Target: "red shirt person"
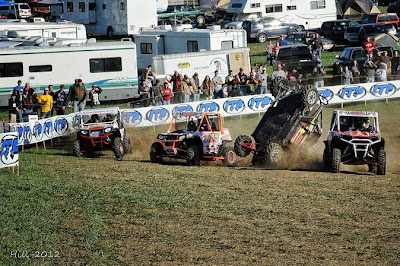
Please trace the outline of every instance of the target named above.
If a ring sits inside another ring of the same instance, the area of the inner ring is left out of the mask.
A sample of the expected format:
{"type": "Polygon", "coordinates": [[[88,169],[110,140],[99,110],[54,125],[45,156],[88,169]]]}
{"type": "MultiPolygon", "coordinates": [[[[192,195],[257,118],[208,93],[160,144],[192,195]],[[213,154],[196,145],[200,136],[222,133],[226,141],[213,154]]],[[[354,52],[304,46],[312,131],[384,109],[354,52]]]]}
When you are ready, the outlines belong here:
{"type": "Polygon", "coordinates": [[[164,86],[162,89],[163,100],[163,104],[166,105],[170,104],[171,98],[173,94],[172,95],[172,91],[170,87],[169,86],[168,82],[166,82],[165,81],[164,86]]]}
{"type": "Polygon", "coordinates": [[[375,47],[375,43],[372,41],[370,37],[367,37],[367,41],[363,43],[364,49],[366,52],[367,60],[370,59],[372,59],[373,55],[373,51],[375,47]]]}

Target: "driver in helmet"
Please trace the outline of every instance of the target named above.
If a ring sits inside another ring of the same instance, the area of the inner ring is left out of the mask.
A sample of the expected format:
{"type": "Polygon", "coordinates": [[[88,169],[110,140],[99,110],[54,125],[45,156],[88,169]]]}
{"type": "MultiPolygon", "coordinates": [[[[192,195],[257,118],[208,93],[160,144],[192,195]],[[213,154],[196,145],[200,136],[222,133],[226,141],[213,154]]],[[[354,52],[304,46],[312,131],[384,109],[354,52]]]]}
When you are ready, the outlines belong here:
{"type": "Polygon", "coordinates": [[[193,118],[188,122],[187,129],[189,131],[196,131],[197,127],[196,128],[196,124],[193,120],[193,118]]]}
{"type": "Polygon", "coordinates": [[[370,119],[368,118],[362,118],[359,123],[359,125],[358,130],[363,131],[374,131],[374,129],[370,124],[370,119]]]}

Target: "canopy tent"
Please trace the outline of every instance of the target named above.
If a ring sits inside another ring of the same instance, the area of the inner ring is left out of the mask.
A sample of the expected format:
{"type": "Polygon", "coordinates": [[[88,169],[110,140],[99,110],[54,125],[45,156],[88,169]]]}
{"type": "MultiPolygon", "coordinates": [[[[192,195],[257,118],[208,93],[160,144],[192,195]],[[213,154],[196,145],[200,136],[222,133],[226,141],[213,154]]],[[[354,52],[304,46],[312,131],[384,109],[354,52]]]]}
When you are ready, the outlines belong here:
{"type": "Polygon", "coordinates": [[[371,0],[342,0],[336,3],[338,15],[345,18],[358,18],[365,14],[381,13],[380,11],[371,0]]]}
{"type": "Polygon", "coordinates": [[[395,36],[388,34],[383,33],[374,37],[374,40],[376,47],[384,47],[388,46],[392,47],[393,51],[395,50],[399,50],[399,46],[398,41],[399,43],[399,38],[395,36]]]}

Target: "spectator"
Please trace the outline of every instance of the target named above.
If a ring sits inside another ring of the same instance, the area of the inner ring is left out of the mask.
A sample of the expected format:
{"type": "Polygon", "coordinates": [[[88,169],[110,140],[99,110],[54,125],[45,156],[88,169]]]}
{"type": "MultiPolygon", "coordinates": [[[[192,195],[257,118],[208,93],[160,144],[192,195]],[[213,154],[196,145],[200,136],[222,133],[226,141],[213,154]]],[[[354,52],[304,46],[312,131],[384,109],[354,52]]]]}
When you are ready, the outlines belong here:
{"type": "Polygon", "coordinates": [[[258,84],[258,80],[255,72],[254,67],[252,67],[248,77],[247,83],[248,87],[248,89],[247,93],[250,94],[254,94],[255,91],[258,84]]]}
{"type": "Polygon", "coordinates": [[[237,73],[234,77],[232,89],[229,93],[228,95],[231,97],[235,96],[239,96],[240,94],[240,79],[238,74],[237,73]]]}
{"type": "Polygon", "coordinates": [[[371,40],[372,39],[368,36],[366,40],[367,41],[363,43],[363,46],[366,54],[367,60],[370,59],[372,59],[373,55],[373,50],[375,47],[375,43],[371,40]]]}
{"type": "Polygon", "coordinates": [[[312,43],[312,51],[314,55],[317,59],[321,59],[322,52],[321,54],[322,48],[322,42],[320,37],[318,33],[314,33],[313,36],[314,37],[311,43],[312,43]]]}
{"type": "Polygon", "coordinates": [[[9,122],[12,123],[17,123],[17,117],[21,103],[17,98],[17,94],[16,93],[12,93],[8,103],[9,111],[9,122]]]}
{"type": "Polygon", "coordinates": [[[375,74],[375,70],[377,69],[377,65],[370,59],[369,59],[367,60],[366,60],[363,66],[364,70],[365,71],[367,75],[366,79],[366,83],[372,83],[374,82],[375,74]]]}
{"type": "Polygon", "coordinates": [[[267,77],[266,70],[267,69],[263,68],[261,73],[259,74],[258,74],[257,78],[259,82],[258,81],[259,88],[258,90],[259,94],[266,94],[267,92],[267,85],[268,87],[267,81],[267,77]]]}
{"type": "Polygon", "coordinates": [[[279,44],[280,48],[282,46],[287,46],[288,44],[286,40],[285,41],[285,36],[283,35],[282,34],[279,40],[279,44]]]}
{"type": "Polygon", "coordinates": [[[93,109],[97,109],[100,104],[99,96],[102,92],[102,88],[101,88],[97,85],[93,84],[90,92],[89,93],[89,98],[92,110],[93,109]]]}
{"type": "Polygon", "coordinates": [[[377,80],[379,82],[387,81],[387,68],[388,68],[386,64],[382,62],[379,64],[379,68],[376,70],[376,74],[377,80]]]}
{"type": "Polygon", "coordinates": [[[309,31],[307,30],[305,34],[302,38],[301,41],[308,46],[311,51],[312,49],[311,45],[312,37],[309,31]]]}
{"type": "Polygon", "coordinates": [[[353,60],[353,66],[352,64],[351,70],[353,78],[353,83],[357,84],[360,83],[360,76],[361,74],[360,69],[358,65],[358,63],[356,59],[353,60]]]}
{"type": "Polygon", "coordinates": [[[391,60],[391,71],[392,75],[396,75],[394,77],[394,79],[398,79],[399,77],[398,73],[398,69],[400,65],[400,59],[399,52],[400,51],[396,50],[394,51],[394,55],[391,60]]]}
{"type": "Polygon", "coordinates": [[[39,105],[40,106],[38,102],[38,97],[36,91],[33,91],[32,96],[33,112],[34,113],[36,113],[37,114],[39,109],[39,105]]]}
{"type": "Polygon", "coordinates": [[[13,93],[16,91],[20,90],[21,92],[25,89],[24,88],[22,85],[22,81],[20,80],[18,80],[17,84],[18,85],[13,88],[13,93]]]}
{"type": "Polygon", "coordinates": [[[17,90],[15,91],[18,102],[19,100],[20,105],[18,107],[19,111],[18,109],[18,122],[23,122],[23,111],[22,107],[23,95],[23,90],[17,90]]]}
{"type": "Polygon", "coordinates": [[[154,86],[152,90],[152,91],[153,104],[156,106],[161,106],[163,103],[163,96],[162,87],[159,79],[156,79],[155,82],[154,86]]]}
{"type": "Polygon", "coordinates": [[[246,74],[244,73],[243,68],[240,68],[239,71],[238,76],[239,74],[240,84],[240,95],[246,95],[247,89],[247,80],[248,78],[246,74]]]}
{"type": "Polygon", "coordinates": [[[353,76],[351,71],[350,71],[348,66],[347,65],[344,67],[344,71],[342,73],[343,85],[349,85],[351,84],[353,80],[353,76]]]}
{"type": "Polygon", "coordinates": [[[175,95],[174,99],[176,103],[179,103],[183,101],[183,96],[180,91],[180,82],[181,84],[180,75],[178,72],[178,71],[174,71],[174,74],[171,79],[172,80],[173,90],[173,94],[175,95]]]}
{"type": "MultiPolygon", "coordinates": [[[[53,86],[54,85],[50,85],[48,86],[49,90],[49,94],[53,99],[53,103],[55,103],[56,102],[55,93],[53,89],[54,89],[53,86]]],[[[54,116],[53,115],[54,107],[53,109],[54,105],[53,105],[51,110],[51,114],[50,117],[54,116]]]]}
{"type": "Polygon", "coordinates": [[[24,90],[24,94],[22,96],[22,116],[31,114],[33,112],[32,95],[29,94],[29,90],[24,90]]]}
{"type": "Polygon", "coordinates": [[[41,106],[41,119],[47,118],[51,117],[51,111],[53,107],[53,97],[49,95],[49,88],[45,88],[44,93],[44,94],[40,96],[38,101],[41,106]]]}
{"type": "Polygon", "coordinates": [[[299,74],[296,68],[293,68],[289,74],[288,77],[289,82],[289,86],[293,88],[291,89],[295,89],[296,85],[297,85],[297,81],[299,78],[299,74]]]}
{"type": "Polygon", "coordinates": [[[282,64],[278,63],[277,66],[276,70],[274,72],[273,70],[272,77],[273,80],[278,77],[286,77],[286,73],[283,69],[282,64]]]}
{"type": "Polygon", "coordinates": [[[169,105],[171,102],[171,97],[173,97],[172,90],[170,87],[168,82],[164,82],[164,87],[162,88],[163,98],[163,104],[165,105],[169,105]]]}
{"type": "Polygon", "coordinates": [[[73,109],[74,113],[79,112],[85,109],[87,92],[87,88],[86,87],[83,83],[81,79],[78,79],[78,83],[73,85],[70,97],[70,99],[73,103],[73,109]]]}
{"type": "Polygon", "coordinates": [[[24,93],[22,94],[25,94],[25,90],[28,90],[28,93],[31,97],[32,95],[34,91],[34,90],[30,85],[28,82],[26,82],[24,88],[24,93]]]}
{"type": "Polygon", "coordinates": [[[56,103],[56,114],[59,115],[65,115],[66,111],[66,107],[68,106],[69,101],[67,92],[65,91],[65,87],[64,85],[60,85],[59,91],[56,92],[56,97],[55,95],[56,103]]]}
{"type": "Polygon", "coordinates": [[[206,75],[205,79],[203,81],[201,86],[201,90],[202,94],[204,94],[206,98],[204,99],[209,100],[213,99],[214,91],[214,85],[212,81],[209,76],[210,75],[206,75]]]}
{"type": "Polygon", "coordinates": [[[321,65],[319,61],[317,61],[317,65],[314,67],[313,72],[312,74],[315,79],[314,82],[314,88],[324,87],[324,79],[323,77],[326,73],[324,69],[321,65]]]}
{"type": "Polygon", "coordinates": [[[233,75],[233,71],[231,70],[229,70],[229,73],[227,77],[226,75],[225,82],[225,83],[227,87],[228,95],[230,95],[234,85],[233,81],[234,83],[235,76],[233,75]]]}
{"type": "Polygon", "coordinates": [[[79,84],[79,78],[76,78],[73,85],[70,86],[68,93],[68,98],[71,102],[72,100],[72,96],[75,90],[75,86],[76,88],[79,84]]]}
{"type": "Polygon", "coordinates": [[[181,73],[180,77],[181,81],[180,86],[180,91],[182,96],[182,101],[179,101],[186,103],[190,101],[191,89],[189,86],[188,81],[189,83],[188,76],[186,75],[182,75],[181,73]]]}
{"type": "Polygon", "coordinates": [[[269,40],[267,45],[266,47],[267,59],[267,63],[269,60],[269,62],[272,67],[273,54],[275,53],[273,51],[274,45],[273,45],[271,40],[269,40]]]}
{"type": "Polygon", "coordinates": [[[217,69],[214,73],[215,73],[214,78],[213,76],[212,81],[214,85],[214,98],[216,99],[220,98],[224,98],[224,96],[222,86],[225,83],[221,80],[223,79],[218,75],[219,73],[217,69]]]}
{"type": "Polygon", "coordinates": [[[380,64],[382,62],[386,64],[387,70],[387,75],[390,75],[391,73],[391,59],[388,55],[388,52],[387,51],[383,51],[378,54],[379,56],[379,60],[380,64]]]}
{"type": "Polygon", "coordinates": [[[198,77],[198,73],[194,73],[194,74],[191,80],[190,80],[193,92],[193,101],[195,102],[200,100],[200,82],[198,77]]]}
{"type": "Polygon", "coordinates": [[[149,106],[150,94],[150,89],[147,85],[146,87],[146,80],[142,80],[139,85],[138,90],[140,97],[139,96],[141,106],[143,107],[147,107],[149,106]]]}
{"type": "Polygon", "coordinates": [[[279,41],[276,41],[276,43],[274,47],[273,48],[273,56],[275,59],[277,51],[279,49],[280,45],[279,41]]]}

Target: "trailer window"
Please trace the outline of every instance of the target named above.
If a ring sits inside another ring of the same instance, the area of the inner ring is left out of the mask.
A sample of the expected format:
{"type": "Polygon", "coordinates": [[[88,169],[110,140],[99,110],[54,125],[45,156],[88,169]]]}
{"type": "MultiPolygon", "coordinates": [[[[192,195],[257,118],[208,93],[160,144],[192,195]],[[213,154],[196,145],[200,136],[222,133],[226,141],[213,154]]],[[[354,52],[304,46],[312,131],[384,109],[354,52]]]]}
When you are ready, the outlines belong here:
{"type": "Polygon", "coordinates": [[[18,77],[23,76],[23,64],[21,63],[0,63],[0,78],[7,77],[18,77]]]}
{"type": "Polygon", "coordinates": [[[67,12],[74,12],[74,7],[73,9],[74,5],[73,7],[73,2],[67,2],[67,12]]]}
{"type": "Polygon", "coordinates": [[[221,49],[224,50],[233,49],[233,41],[222,41],[221,44],[221,49]]]}
{"type": "Polygon", "coordinates": [[[29,66],[29,72],[33,73],[36,72],[51,72],[52,70],[52,65],[38,65],[34,66],[29,66]]]}
{"type": "Polygon", "coordinates": [[[89,10],[92,11],[96,9],[96,3],[89,3],[89,10]]]}
{"type": "Polygon", "coordinates": [[[251,6],[251,8],[259,8],[260,7],[260,3],[252,3],[251,6]]]}
{"type": "Polygon", "coordinates": [[[198,52],[198,41],[187,41],[187,52],[198,52]]]}
{"type": "Polygon", "coordinates": [[[311,9],[322,9],[326,8],[325,0],[319,0],[317,1],[311,1],[310,4],[311,9]]]}
{"type": "Polygon", "coordinates": [[[152,54],[152,43],[142,43],[141,42],[140,47],[141,54],[152,54]]]}
{"type": "Polygon", "coordinates": [[[122,64],[121,57],[118,57],[114,58],[104,58],[90,59],[90,71],[91,73],[110,72],[117,72],[122,71],[122,64]]]}
{"type": "Polygon", "coordinates": [[[120,8],[121,10],[125,10],[125,3],[123,2],[120,3],[120,8]]]}
{"type": "Polygon", "coordinates": [[[282,6],[282,4],[277,4],[273,5],[268,5],[264,6],[266,7],[266,13],[270,13],[281,12],[283,11],[282,6]]]}
{"type": "Polygon", "coordinates": [[[107,8],[106,4],[102,4],[102,8],[105,9],[107,8]]]}
{"type": "Polygon", "coordinates": [[[290,6],[287,6],[287,10],[295,10],[298,8],[294,5],[290,6]]]}
{"type": "Polygon", "coordinates": [[[85,12],[85,2],[79,2],[79,4],[78,8],[79,12],[85,12]]]}

